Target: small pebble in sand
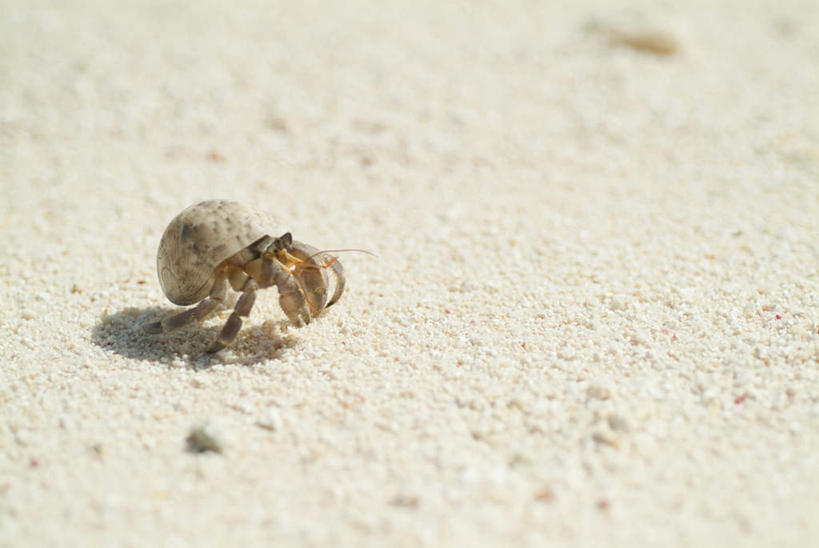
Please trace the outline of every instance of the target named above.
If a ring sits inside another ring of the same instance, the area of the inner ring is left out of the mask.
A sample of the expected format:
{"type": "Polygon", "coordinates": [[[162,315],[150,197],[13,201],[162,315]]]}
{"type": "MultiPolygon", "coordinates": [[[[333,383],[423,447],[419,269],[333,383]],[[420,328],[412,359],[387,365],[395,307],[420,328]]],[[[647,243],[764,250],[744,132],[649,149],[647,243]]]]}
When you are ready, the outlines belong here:
{"type": "Polygon", "coordinates": [[[407,495],[403,494],[399,494],[392,498],[389,502],[390,505],[401,508],[413,509],[418,508],[419,504],[419,500],[417,496],[407,495]]]}
{"type": "Polygon", "coordinates": [[[679,49],[677,41],[670,35],[664,32],[658,31],[637,31],[631,32],[614,29],[608,29],[607,33],[610,44],[617,46],[627,47],[642,53],[648,53],[661,56],[668,56],[676,54],[679,49]]]}
{"type": "Polygon", "coordinates": [[[267,411],[256,423],[260,428],[271,431],[280,431],[283,426],[283,422],[280,412],[274,407],[270,407],[267,411]]]}
{"type": "Polygon", "coordinates": [[[192,429],[186,438],[187,448],[188,452],[197,453],[212,452],[221,453],[223,448],[221,443],[214,433],[209,430],[206,426],[199,426],[192,429]]]}
{"type": "Polygon", "coordinates": [[[549,503],[554,502],[555,498],[555,494],[553,490],[549,487],[545,487],[534,493],[534,498],[537,502],[544,503],[549,503]]]}
{"type": "Polygon", "coordinates": [[[639,52],[661,56],[670,56],[679,52],[680,48],[678,42],[670,33],[659,30],[639,29],[627,30],[621,27],[591,19],[584,26],[586,31],[601,35],[607,39],[609,45],[616,47],[626,47],[639,52]]]}

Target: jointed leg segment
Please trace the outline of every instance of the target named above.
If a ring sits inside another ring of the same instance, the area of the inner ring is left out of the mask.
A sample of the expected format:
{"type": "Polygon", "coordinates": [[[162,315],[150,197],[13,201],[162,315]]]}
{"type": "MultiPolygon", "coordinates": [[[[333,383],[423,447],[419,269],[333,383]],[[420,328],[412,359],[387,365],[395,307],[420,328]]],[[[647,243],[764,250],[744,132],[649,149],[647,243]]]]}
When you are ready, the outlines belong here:
{"type": "Polygon", "coordinates": [[[222,274],[216,278],[208,298],[204,300],[194,307],[177,314],[164,318],[163,320],[144,325],[143,328],[147,333],[156,334],[172,331],[193,323],[200,323],[206,319],[224,300],[226,296],[226,277],[222,274]]]}
{"type": "Polygon", "coordinates": [[[211,345],[207,351],[211,353],[219,351],[234,341],[242,325],[242,317],[248,317],[255,302],[258,285],[255,280],[249,278],[242,289],[243,293],[237,302],[232,313],[229,317],[216,340],[211,345]]]}

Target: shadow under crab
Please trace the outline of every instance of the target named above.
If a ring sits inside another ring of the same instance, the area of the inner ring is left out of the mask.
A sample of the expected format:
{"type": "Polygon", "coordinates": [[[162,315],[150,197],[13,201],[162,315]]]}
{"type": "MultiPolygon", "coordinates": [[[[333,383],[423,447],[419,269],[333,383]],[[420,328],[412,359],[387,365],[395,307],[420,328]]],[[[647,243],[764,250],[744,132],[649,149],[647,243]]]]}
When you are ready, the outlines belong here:
{"type": "Polygon", "coordinates": [[[294,347],[297,343],[295,337],[280,334],[290,323],[285,320],[276,321],[268,320],[243,330],[243,336],[227,350],[214,354],[203,353],[221,329],[219,325],[190,326],[171,333],[156,335],[147,334],[143,329],[144,325],[167,316],[170,309],[158,307],[148,307],[144,308],[128,307],[112,314],[105,314],[92,329],[91,341],[102,349],[130,359],[143,360],[171,365],[180,365],[200,368],[220,363],[236,363],[251,365],[278,358],[281,350],[294,347]]]}

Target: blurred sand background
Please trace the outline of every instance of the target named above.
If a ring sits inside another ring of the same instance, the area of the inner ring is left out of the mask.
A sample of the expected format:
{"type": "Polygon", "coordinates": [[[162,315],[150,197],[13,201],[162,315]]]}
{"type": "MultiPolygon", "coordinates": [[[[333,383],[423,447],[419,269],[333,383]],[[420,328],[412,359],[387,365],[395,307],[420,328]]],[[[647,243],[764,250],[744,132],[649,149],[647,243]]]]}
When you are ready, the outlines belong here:
{"type": "Polygon", "coordinates": [[[331,546],[806,546],[819,544],[819,5],[815,1],[537,2],[64,2],[0,1],[0,546],[331,546]],[[306,329],[288,328],[272,290],[261,297],[235,348],[211,357],[200,355],[224,320],[161,337],[145,336],[138,326],[174,311],[155,279],[155,247],[168,220],[192,202],[216,197],[245,201],[278,216],[280,230],[320,248],[363,247],[379,255],[343,254],[349,287],[337,306],[306,329]],[[204,425],[223,450],[197,454],[186,449],[186,436],[204,425]]]}

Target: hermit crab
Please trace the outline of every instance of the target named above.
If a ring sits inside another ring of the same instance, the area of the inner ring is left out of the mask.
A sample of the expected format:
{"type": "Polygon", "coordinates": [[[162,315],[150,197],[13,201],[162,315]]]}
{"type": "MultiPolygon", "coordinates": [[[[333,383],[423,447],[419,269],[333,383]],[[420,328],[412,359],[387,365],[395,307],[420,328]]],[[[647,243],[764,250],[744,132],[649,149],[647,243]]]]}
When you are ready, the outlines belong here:
{"type": "Polygon", "coordinates": [[[195,323],[201,323],[226,300],[228,285],[241,294],[231,314],[207,352],[217,352],[233,342],[242,326],[242,318],[248,316],[254,304],[257,290],[274,286],[278,288],[280,306],[292,324],[298,327],[305,325],[339,300],[345,287],[344,270],[337,258],[304,243],[294,240],[289,231],[273,237],[262,215],[236,202],[221,200],[210,200],[191,205],[176,216],[167,227],[160,241],[157,256],[157,270],[161,288],[170,301],[178,305],[198,305],[155,322],[142,325],[145,331],[152,334],[167,332],[195,323]],[[333,295],[328,299],[330,281],[329,270],[334,274],[333,295]]]}

